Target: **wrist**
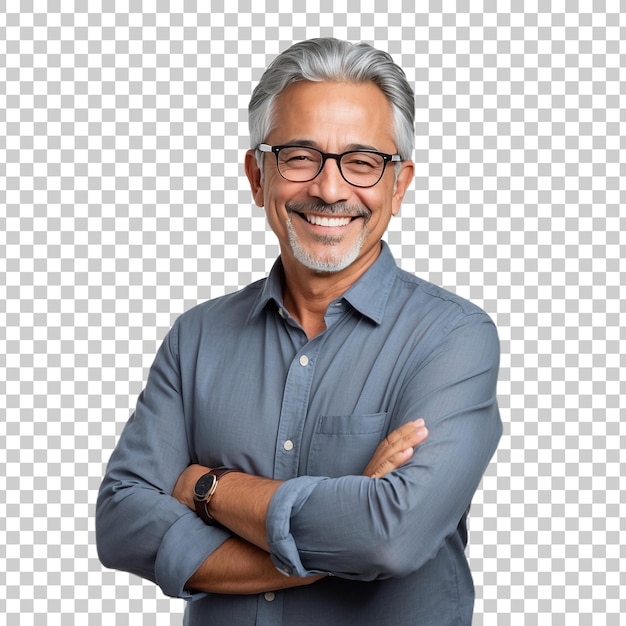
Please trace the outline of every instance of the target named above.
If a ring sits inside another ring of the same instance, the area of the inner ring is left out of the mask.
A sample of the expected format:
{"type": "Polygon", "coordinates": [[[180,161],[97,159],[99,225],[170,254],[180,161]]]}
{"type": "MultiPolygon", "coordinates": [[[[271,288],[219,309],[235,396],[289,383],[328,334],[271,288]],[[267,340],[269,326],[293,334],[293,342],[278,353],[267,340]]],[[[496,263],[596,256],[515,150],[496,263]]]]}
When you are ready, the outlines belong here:
{"type": "Polygon", "coordinates": [[[218,489],[221,478],[227,474],[239,471],[235,469],[222,467],[212,469],[199,476],[194,486],[192,497],[193,501],[192,509],[194,508],[199,517],[208,525],[220,525],[214,518],[210,510],[210,504],[218,489]]]}

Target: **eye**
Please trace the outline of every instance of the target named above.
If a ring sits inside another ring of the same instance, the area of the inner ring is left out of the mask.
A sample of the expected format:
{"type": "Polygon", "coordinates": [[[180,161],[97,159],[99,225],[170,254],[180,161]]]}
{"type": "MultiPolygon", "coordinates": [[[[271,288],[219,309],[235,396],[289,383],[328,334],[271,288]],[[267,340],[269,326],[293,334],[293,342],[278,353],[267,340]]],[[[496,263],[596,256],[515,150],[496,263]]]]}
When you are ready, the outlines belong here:
{"type": "Polygon", "coordinates": [[[375,167],[377,166],[373,163],[369,161],[361,159],[355,159],[351,161],[351,165],[367,168],[375,167]]]}
{"type": "Polygon", "coordinates": [[[362,170],[375,169],[380,169],[383,163],[383,159],[379,155],[367,153],[348,153],[342,160],[342,165],[349,168],[362,170]]]}
{"type": "Polygon", "coordinates": [[[283,148],[279,155],[282,163],[294,166],[300,164],[319,163],[320,159],[320,155],[315,151],[310,149],[297,147],[291,147],[287,148],[283,148]]]}

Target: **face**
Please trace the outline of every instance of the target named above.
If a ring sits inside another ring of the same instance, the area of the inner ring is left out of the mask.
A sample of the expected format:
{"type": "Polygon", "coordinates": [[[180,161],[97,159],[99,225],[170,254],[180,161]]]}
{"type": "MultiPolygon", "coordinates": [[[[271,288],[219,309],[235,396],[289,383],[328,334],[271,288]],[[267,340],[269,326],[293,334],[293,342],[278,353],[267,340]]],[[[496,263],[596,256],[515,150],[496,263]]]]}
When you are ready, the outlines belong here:
{"type": "MultiPolygon", "coordinates": [[[[380,250],[380,241],[392,216],[398,213],[403,196],[413,177],[413,162],[403,162],[396,183],[393,163],[388,164],[381,180],[371,188],[359,188],[347,183],[340,174],[336,160],[327,160],[322,171],[314,180],[307,182],[289,182],[279,175],[274,154],[264,154],[264,175],[259,171],[254,154],[251,150],[246,156],[246,169],[256,204],[265,207],[268,221],[279,240],[282,258],[286,271],[291,267],[304,267],[314,272],[364,271],[376,258],[380,250]]],[[[360,84],[300,82],[289,86],[277,99],[274,110],[274,128],[264,142],[271,145],[298,144],[309,145],[325,152],[338,153],[356,149],[371,149],[391,154],[397,153],[391,107],[381,90],[372,83],[360,84]]]]}

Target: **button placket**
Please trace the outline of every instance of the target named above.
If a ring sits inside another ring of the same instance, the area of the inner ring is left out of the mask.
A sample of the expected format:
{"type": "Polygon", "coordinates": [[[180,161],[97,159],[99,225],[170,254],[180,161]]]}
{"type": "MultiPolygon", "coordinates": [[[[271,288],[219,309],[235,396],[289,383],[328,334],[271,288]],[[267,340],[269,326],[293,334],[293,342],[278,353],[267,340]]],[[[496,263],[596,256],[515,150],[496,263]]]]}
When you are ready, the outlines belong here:
{"type": "Polygon", "coordinates": [[[274,469],[274,478],[279,479],[288,479],[298,476],[300,442],[308,410],[310,392],[315,369],[314,364],[315,355],[321,346],[317,337],[302,346],[294,356],[290,366],[285,384],[277,442],[278,446],[274,469]]]}

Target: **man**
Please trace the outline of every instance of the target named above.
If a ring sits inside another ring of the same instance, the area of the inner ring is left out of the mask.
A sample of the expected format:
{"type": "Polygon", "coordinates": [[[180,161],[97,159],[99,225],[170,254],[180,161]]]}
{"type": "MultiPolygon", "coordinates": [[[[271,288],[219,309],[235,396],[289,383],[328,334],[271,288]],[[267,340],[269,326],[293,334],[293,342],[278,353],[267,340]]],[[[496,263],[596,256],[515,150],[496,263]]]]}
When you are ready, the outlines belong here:
{"type": "Polygon", "coordinates": [[[387,54],[366,45],[323,39],[301,42],[283,53],[268,67],[250,102],[251,149],[244,164],[256,204],[265,208],[269,223],[279,240],[281,254],[268,278],[230,295],[201,304],[179,318],[162,344],[145,388],[113,454],[98,498],[97,541],[102,563],[135,573],[158,583],[166,594],[187,598],[185,624],[270,625],[471,624],[474,592],[465,552],[467,508],[502,433],[495,395],[499,352],[496,330],[486,314],[468,302],[398,269],[382,237],[412,180],[414,95],[404,75],[387,54]]]}

